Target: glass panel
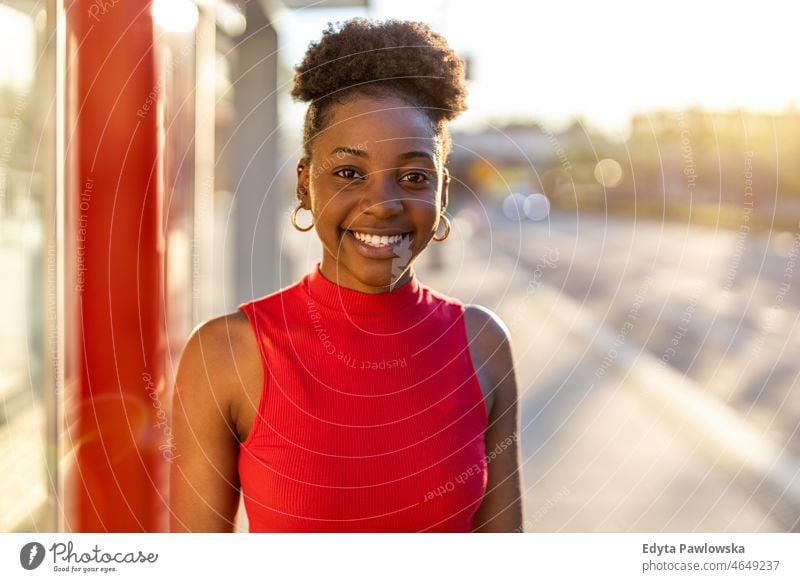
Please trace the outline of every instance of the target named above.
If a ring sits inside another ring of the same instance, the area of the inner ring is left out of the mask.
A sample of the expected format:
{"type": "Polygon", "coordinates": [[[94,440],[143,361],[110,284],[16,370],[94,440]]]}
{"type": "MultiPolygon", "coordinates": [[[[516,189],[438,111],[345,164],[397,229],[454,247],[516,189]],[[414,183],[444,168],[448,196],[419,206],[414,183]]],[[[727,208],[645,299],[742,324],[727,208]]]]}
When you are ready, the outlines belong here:
{"type": "Polygon", "coordinates": [[[46,466],[48,422],[55,422],[48,410],[49,374],[45,349],[50,343],[45,337],[45,294],[53,282],[55,257],[44,253],[45,225],[48,219],[49,187],[53,173],[51,168],[49,110],[52,105],[49,81],[44,75],[49,70],[45,44],[48,17],[40,3],[15,2],[13,7],[0,4],[0,164],[0,279],[4,280],[0,288],[0,531],[34,531],[53,530],[55,523],[47,509],[50,489],[46,466]]]}

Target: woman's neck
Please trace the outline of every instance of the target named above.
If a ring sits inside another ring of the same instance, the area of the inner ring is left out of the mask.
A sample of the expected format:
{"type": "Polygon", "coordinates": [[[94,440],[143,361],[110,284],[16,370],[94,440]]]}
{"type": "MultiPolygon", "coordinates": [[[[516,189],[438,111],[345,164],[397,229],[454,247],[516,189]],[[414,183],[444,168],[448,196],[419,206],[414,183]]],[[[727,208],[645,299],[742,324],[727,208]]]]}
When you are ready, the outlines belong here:
{"type": "Polygon", "coordinates": [[[344,288],[370,294],[378,294],[390,292],[405,285],[410,281],[412,274],[410,266],[398,277],[392,273],[388,276],[374,275],[367,273],[354,273],[342,264],[331,261],[326,261],[324,256],[319,268],[322,275],[328,280],[344,288]]]}

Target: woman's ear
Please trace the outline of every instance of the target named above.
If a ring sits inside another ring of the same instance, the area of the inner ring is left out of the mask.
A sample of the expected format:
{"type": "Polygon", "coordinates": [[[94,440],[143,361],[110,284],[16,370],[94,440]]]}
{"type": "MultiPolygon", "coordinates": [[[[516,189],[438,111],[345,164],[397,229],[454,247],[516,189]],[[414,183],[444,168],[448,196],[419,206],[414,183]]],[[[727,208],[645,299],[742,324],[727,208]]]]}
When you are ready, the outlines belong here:
{"type": "Polygon", "coordinates": [[[309,191],[309,165],[306,159],[304,158],[298,162],[297,169],[297,176],[296,197],[302,208],[307,210],[311,210],[309,191]]]}
{"type": "Polygon", "coordinates": [[[443,173],[444,174],[443,179],[441,195],[441,213],[445,212],[447,208],[449,200],[449,191],[450,175],[448,170],[445,166],[443,173]]]}

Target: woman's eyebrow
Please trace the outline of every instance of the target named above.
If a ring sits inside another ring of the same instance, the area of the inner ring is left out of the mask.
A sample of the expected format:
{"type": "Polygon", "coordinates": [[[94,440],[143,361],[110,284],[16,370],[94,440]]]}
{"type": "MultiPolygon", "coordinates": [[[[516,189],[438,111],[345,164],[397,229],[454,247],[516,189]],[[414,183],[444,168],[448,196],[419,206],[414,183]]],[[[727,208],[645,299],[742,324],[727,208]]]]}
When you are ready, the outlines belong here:
{"type": "Polygon", "coordinates": [[[405,160],[417,158],[424,158],[431,162],[431,163],[435,165],[435,161],[432,153],[425,151],[408,151],[410,152],[405,152],[399,155],[399,159],[405,160]]]}
{"type": "Polygon", "coordinates": [[[331,151],[331,155],[339,153],[348,155],[352,155],[357,157],[368,158],[368,154],[366,151],[351,147],[347,146],[341,146],[343,147],[338,147],[331,151]]]}
{"type": "MultiPolygon", "coordinates": [[[[398,159],[405,160],[419,158],[423,158],[435,165],[435,160],[433,155],[431,152],[419,150],[415,150],[399,154],[398,159]]],[[[332,150],[330,155],[341,154],[350,155],[368,159],[369,155],[366,151],[354,147],[346,146],[340,146],[332,150]]]]}

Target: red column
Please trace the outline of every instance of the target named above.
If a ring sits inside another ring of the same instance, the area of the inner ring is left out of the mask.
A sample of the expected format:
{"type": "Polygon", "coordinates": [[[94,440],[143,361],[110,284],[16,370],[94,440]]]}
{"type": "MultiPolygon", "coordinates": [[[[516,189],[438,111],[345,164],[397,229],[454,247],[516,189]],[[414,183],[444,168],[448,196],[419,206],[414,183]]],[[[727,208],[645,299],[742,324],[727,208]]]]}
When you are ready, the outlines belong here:
{"type": "Polygon", "coordinates": [[[161,148],[152,18],[149,0],[67,0],[66,144],[65,253],[67,327],[65,331],[67,350],[64,445],[68,461],[63,483],[64,527],[69,531],[166,531],[166,458],[168,434],[164,378],[165,347],[162,298],[163,262],[161,148]]]}

